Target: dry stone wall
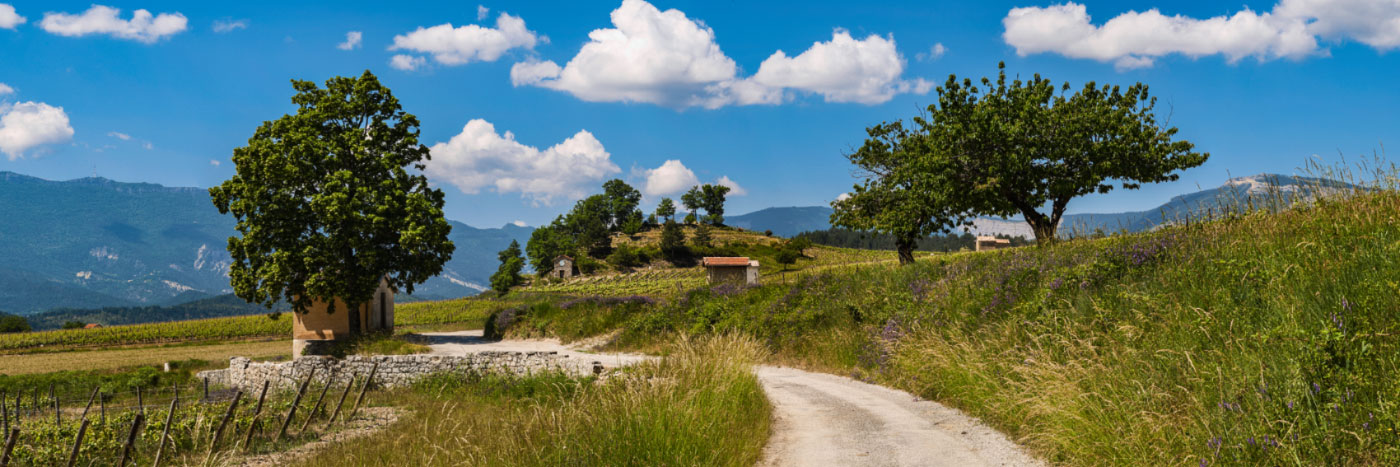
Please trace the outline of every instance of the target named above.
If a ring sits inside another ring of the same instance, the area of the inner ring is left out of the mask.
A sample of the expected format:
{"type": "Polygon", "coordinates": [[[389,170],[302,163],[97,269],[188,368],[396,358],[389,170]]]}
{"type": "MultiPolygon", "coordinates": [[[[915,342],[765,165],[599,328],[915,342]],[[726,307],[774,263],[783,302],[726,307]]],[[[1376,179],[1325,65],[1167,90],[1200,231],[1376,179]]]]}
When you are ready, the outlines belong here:
{"type": "Polygon", "coordinates": [[[199,372],[196,376],[207,381],[212,386],[237,387],[247,391],[257,391],[266,380],[272,390],[295,389],[306,376],[314,370],[313,380],[324,383],[333,378],[337,381],[343,381],[354,373],[365,377],[378,365],[375,375],[376,386],[385,387],[405,386],[420,378],[434,373],[455,372],[489,372],[525,374],[556,370],[581,374],[594,372],[595,362],[571,358],[552,352],[521,352],[485,351],[464,355],[405,355],[351,356],[341,359],[325,356],[304,356],[288,362],[255,362],[243,357],[231,357],[229,368],[199,372]]]}

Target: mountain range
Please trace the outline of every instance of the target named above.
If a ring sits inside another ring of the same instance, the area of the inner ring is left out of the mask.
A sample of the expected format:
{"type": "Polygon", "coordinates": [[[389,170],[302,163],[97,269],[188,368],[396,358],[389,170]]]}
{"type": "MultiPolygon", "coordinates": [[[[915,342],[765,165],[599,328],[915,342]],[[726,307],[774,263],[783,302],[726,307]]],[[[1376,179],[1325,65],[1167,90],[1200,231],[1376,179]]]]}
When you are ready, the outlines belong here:
{"type": "MultiPolygon", "coordinates": [[[[1237,207],[1251,201],[1258,205],[1273,197],[1288,202],[1300,195],[1308,195],[1315,187],[1336,188],[1350,188],[1346,184],[1316,178],[1270,174],[1261,174],[1252,176],[1232,178],[1219,187],[1177,196],[1163,204],[1148,210],[1134,212],[1067,214],[1062,220],[1059,230],[1062,236],[1101,231],[1108,233],[1125,231],[1134,232],[1149,230],[1165,223],[1199,216],[1208,212],[1237,207]]],[[[771,230],[775,235],[790,237],[802,232],[829,229],[832,208],[824,206],[769,208],[747,214],[730,217],[725,220],[729,225],[757,231],[771,230]]],[[[1014,218],[978,217],[967,231],[977,235],[1003,235],[1033,238],[1034,234],[1024,221],[1014,218]]]]}
{"type": "MultiPolygon", "coordinates": [[[[64,181],[51,181],[10,172],[0,172],[0,310],[25,315],[55,308],[88,308],[172,305],[230,293],[227,273],[231,259],[226,250],[227,238],[235,233],[233,216],[221,215],[211,202],[207,189],[162,186],[148,183],[126,183],[95,177],[64,181]]],[[[496,252],[505,248],[513,239],[524,243],[534,229],[509,225],[494,229],[479,229],[453,220],[450,237],[457,250],[441,274],[415,288],[416,298],[446,298],[472,295],[484,289],[497,265],[496,252]]]]}

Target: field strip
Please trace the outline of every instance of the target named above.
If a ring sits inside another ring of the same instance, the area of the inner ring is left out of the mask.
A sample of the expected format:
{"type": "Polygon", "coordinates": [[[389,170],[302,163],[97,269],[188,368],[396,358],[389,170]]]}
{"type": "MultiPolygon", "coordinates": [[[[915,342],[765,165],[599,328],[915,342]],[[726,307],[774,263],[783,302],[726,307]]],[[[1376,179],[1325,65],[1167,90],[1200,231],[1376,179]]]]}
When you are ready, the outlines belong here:
{"type": "Polygon", "coordinates": [[[51,372],[57,370],[90,370],[109,369],[132,366],[160,364],[164,362],[197,359],[215,362],[227,359],[232,356],[244,356],[252,358],[260,358],[276,356],[290,356],[291,350],[290,340],[275,340],[271,341],[241,342],[220,344],[138,348],[107,350],[91,350],[13,355],[0,355],[0,374],[14,375],[51,372]]]}

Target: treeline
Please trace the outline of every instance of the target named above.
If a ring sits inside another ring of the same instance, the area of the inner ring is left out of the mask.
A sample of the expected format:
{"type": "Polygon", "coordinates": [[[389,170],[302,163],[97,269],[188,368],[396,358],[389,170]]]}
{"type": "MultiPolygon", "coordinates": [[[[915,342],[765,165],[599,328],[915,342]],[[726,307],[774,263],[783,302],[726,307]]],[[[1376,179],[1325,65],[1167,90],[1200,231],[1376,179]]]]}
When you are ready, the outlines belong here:
{"type": "MultiPolygon", "coordinates": [[[[47,311],[27,317],[28,324],[35,330],[43,330],[81,327],[90,323],[96,323],[104,325],[121,325],[199,319],[267,313],[271,311],[258,304],[249,303],[231,294],[227,294],[181,304],[164,306],[124,307],[107,307],[92,309],[82,309],[60,308],[47,311]]],[[[288,306],[279,306],[278,309],[287,310],[288,306]]]]}
{"type": "MultiPolygon", "coordinates": [[[[804,238],[815,244],[837,247],[876,250],[897,250],[895,235],[884,233],[859,231],[848,229],[834,228],[825,230],[802,232],[793,238],[804,238]]],[[[936,234],[916,239],[917,250],[945,252],[957,251],[963,249],[971,250],[975,248],[976,236],[968,233],[960,234],[936,234]]],[[[1013,246],[1027,245],[1033,242],[1021,236],[996,235],[996,237],[1010,240],[1013,246]]]]}

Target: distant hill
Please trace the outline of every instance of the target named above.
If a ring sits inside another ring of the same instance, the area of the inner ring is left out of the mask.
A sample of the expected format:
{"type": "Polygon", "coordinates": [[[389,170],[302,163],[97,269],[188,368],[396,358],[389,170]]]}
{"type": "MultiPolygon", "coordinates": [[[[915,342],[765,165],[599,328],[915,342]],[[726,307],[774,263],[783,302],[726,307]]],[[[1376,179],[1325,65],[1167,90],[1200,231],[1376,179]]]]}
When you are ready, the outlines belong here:
{"type": "MultiPolygon", "coordinates": [[[[10,172],[0,172],[0,249],[0,301],[9,312],[25,315],[56,308],[139,307],[174,304],[231,293],[226,276],[231,259],[225,248],[228,237],[235,234],[233,217],[218,214],[204,188],[167,187],[146,183],[124,183],[101,178],[85,178],[68,181],[51,181],[10,172]]],[[[511,225],[498,229],[479,229],[454,221],[450,238],[458,247],[443,273],[416,288],[420,297],[449,298],[472,295],[484,289],[497,265],[496,252],[506,247],[512,239],[526,241],[533,229],[511,225]]]]}
{"type": "MultiPolygon", "coordinates": [[[[1313,178],[1266,174],[1233,178],[1219,187],[1178,196],[1159,206],[1143,211],[1116,213],[1071,214],[1065,216],[1060,227],[1061,234],[1091,233],[1097,230],[1108,232],[1126,231],[1135,232],[1152,229],[1161,224],[1248,202],[1260,203],[1271,197],[1277,197],[1287,202],[1299,196],[1309,196],[1309,187],[1345,188],[1345,184],[1313,178]]],[[[830,229],[829,219],[833,209],[824,206],[796,207],[770,208],[728,218],[726,222],[730,225],[756,231],[772,230],[774,234],[789,237],[801,232],[830,229]]],[[[997,235],[1034,237],[1029,226],[1019,219],[984,218],[976,219],[975,226],[968,230],[975,235],[997,235]]]]}

